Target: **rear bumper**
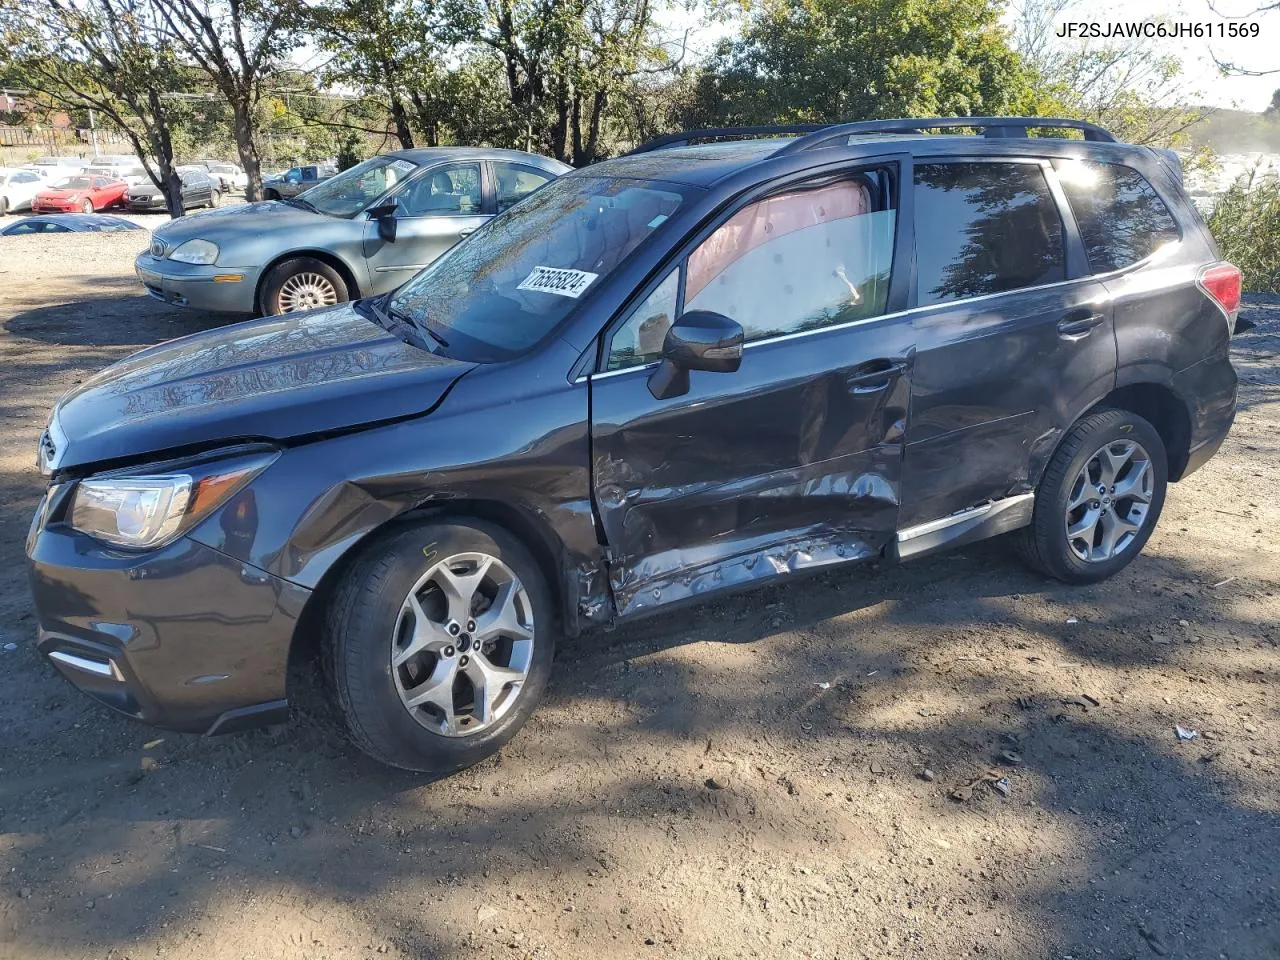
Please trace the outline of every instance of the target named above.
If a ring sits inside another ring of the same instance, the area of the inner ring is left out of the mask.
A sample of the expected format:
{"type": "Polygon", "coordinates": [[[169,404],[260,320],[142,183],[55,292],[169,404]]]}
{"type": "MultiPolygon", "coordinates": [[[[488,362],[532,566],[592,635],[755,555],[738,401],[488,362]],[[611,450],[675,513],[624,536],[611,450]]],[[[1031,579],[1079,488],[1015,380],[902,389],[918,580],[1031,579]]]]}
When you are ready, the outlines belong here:
{"type": "Polygon", "coordinates": [[[252,314],[255,309],[255,298],[259,269],[228,268],[211,265],[184,264],[176,261],[155,258],[145,251],[134,260],[136,275],[150,296],[171,304],[209,311],[243,314],[252,314]]]}
{"type": "Polygon", "coordinates": [[[139,556],[109,550],[87,537],[62,528],[38,529],[38,522],[28,542],[28,572],[38,619],[38,648],[76,688],[117,711],[155,726],[192,733],[220,733],[282,720],[287,716],[286,681],[288,657],[294,631],[310,591],[233,559],[209,547],[184,538],[163,549],[139,556]]]}
{"type": "Polygon", "coordinates": [[[1183,469],[1169,479],[1180,480],[1202,467],[1219,449],[1229,432],[1235,417],[1238,386],[1237,376],[1227,356],[1223,355],[1207,359],[1181,371],[1175,376],[1173,385],[1177,394],[1186,399],[1190,418],[1189,456],[1183,469]]]}

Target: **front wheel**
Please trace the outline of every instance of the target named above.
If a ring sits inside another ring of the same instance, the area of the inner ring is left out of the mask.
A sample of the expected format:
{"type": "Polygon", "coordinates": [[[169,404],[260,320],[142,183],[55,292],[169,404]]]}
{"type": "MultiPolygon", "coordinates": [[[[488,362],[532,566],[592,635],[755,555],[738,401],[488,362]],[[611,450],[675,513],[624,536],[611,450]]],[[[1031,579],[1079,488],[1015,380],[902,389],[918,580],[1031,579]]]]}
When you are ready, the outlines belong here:
{"type": "Polygon", "coordinates": [[[213,190],[210,195],[209,204],[208,204],[210,208],[217,208],[220,202],[220,194],[218,190],[213,190]]]}
{"type": "Polygon", "coordinates": [[[94,211],[94,206],[91,200],[86,199],[81,202],[81,211],[86,214],[92,214],[94,211]]]}
{"type": "Polygon", "coordinates": [[[1149,422],[1128,410],[1104,409],[1083,418],[1068,433],[1050,461],[1037,491],[1032,524],[1021,532],[1021,552],[1030,565],[1048,575],[1070,583],[1092,583],[1114,575],[1134,559],[1152,534],[1162,509],[1167,487],[1167,455],[1161,436],[1149,422]]]}
{"type": "Polygon", "coordinates": [[[364,552],[339,586],[325,618],[323,642],[332,683],[353,740],[364,752],[389,765],[422,772],[445,773],[479,762],[503,746],[531,716],[545,688],[553,660],[555,619],[547,583],[529,552],[505,530],[480,521],[459,519],[414,526],[364,552]]]}
{"type": "Polygon", "coordinates": [[[272,268],[263,283],[260,307],[263,315],[276,315],[333,305],[349,299],[347,287],[341,275],[327,263],[309,256],[285,261],[272,268]]]}

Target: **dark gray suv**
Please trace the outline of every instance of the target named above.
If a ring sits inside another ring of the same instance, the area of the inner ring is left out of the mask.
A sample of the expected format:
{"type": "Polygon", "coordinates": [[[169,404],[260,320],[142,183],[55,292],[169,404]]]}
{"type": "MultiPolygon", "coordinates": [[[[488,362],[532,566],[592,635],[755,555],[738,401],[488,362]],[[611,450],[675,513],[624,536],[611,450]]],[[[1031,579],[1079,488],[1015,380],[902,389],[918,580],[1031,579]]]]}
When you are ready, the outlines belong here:
{"type": "Polygon", "coordinates": [[[493,219],[394,292],[331,308],[239,324],[155,346],[105,370],[61,399],[41,440],[40,463],[51,479],[26,545],[43,653],[80,689],[131,716],[184,730],[217,733],[280,719],[287,713],[286,663],[317,640],[355,743],[390,765],[441,772],[479,761],[516,733],[544,692],[557,638],[714,594],[886,557],[900,560],[1006,532],[1036,569],[1074,584],[1100,580],[1131,563],[1153,531],[1169,484],[1189,475],[1217,451],[1234,418],[1237,380],[1227,356],[1240,296],[1240,271],[1221,260],[1169,157],[1072,120],[967,118],[688,133],[553,181],[493,219]],[[1028,137],[1030,127],[1075,129],[1084,139],[1028,137]],[[925,135],[926,128],[977,128],[984,136],[925,135]]]}

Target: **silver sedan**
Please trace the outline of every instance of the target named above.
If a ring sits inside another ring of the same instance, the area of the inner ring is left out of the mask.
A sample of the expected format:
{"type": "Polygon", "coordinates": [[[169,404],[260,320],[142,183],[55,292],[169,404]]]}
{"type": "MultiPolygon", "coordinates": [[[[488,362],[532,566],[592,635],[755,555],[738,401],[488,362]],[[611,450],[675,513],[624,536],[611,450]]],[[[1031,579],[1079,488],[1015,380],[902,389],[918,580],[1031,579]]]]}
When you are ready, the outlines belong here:
{"type": "Polygon", "coordinates": [[[571,168],[554,160],[518,151],[471,148],[437,148],[400,151],[371,158],[291,199],[250,204],[178,219],[155,230],[149,249],[137,256],[134,269],[149,294],[170,303],[211,311],[274,315],[331,304],[393,290],[491,217],[571,168]]]}

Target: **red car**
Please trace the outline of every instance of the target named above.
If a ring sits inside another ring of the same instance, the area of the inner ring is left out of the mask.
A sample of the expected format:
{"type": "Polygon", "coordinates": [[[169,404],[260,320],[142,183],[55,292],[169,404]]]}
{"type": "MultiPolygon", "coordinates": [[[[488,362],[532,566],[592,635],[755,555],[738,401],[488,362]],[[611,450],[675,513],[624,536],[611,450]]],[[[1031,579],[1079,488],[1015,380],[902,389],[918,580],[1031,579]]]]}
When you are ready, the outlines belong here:
{"type": "Polygon", "coordinates": [[[52,212],[80,212],[89,213],[115,206],[123,206],[129,185],[125,181],[101,176],[74,175],[58,181],[50,187],[37,193],[32,202],[33,213],[52,212]]]}

